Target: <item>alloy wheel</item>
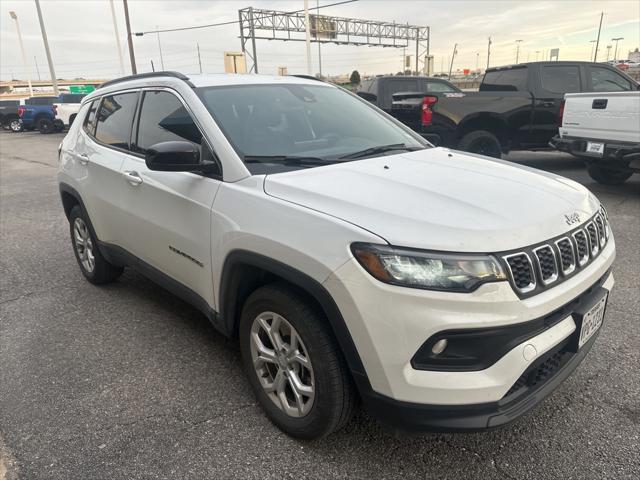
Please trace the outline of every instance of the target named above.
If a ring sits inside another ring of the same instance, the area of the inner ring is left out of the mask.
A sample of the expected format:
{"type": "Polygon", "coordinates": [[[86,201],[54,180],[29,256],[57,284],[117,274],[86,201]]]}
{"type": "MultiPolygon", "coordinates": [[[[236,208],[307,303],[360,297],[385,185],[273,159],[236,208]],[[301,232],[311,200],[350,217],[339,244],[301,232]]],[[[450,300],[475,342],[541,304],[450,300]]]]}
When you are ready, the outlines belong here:
{"type": "Polygon", "coordinates": [[[22,129],[22,125],[19,120],[12,120],[10,123],[10,129],[14,132],[20,132],[22,129]]]}
{"type": "Polygon", "coordinates": [[[78,217],[74,221],[73,236],[75,248],[83,268],[84,268],[87,273],[92,273],[95,267],[95,259],[93,251],[93,245],[90,233],[86,224],[82,219],[78,217]]]}
{"type": "Polygon", "coordinates": [[[310,411],[313,405],[315,396],[315,382],[313,368],[306,348],[295,328],[283,317],[273,312],[263,312],[254,319],[251,329],[250,342],[251,355],[255,372],[264,391],[277,407],[287,415],[293,417],[303,417],[310,411]]]}

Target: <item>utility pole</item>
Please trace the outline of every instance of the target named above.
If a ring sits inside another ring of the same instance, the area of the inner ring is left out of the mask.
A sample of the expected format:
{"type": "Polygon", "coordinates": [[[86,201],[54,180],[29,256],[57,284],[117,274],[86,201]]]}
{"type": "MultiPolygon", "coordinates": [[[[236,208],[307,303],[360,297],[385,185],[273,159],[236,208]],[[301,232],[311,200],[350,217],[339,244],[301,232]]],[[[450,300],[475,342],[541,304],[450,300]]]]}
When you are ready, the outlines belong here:
{"type": "Polygon", "coordinates": [[[307,75],[312,75],[311,58],[311,50],[310,27],[310,21],[308,7],[308,0],[304,0],[305,27],[306,37],[306,49],[307,71],[307,75]]]}
{"type": "Polygon", "coordinates": [[[155,69],[154,64],[152,59],[150,60],[152,71],[153,72],[155,72],[155,69]]]}
{"type": "Polygon", "coordinates": [[[518,64],[519,56],[519,44],[524,40],[518,39],[520,40],[516,40],[516,59],[515,64],[518,64]]]}
{"type": "Polygon", "coordinates": [[[163,60],[162,50],[160,38],[159,26],[157,25],[156,24],[157,36],[158,44],[162,71],[165,71],[163,60]]]}
{"type": "Polygon", "coordinates": [[[136,64],[131,32],[129,15],[128,6],[127,0],[123,0],[124,9],[127,34],[129,54],[130,58],[132,74],[137,74],[136,64]]]}
{"type": "Polygon", "coordinates": [[[419,41],[420,35],[419,28],[416,28],[416,59],[415,64],[416,72],[416,76],[419,75],[419,41]]]}
{"type": "Polygon", "coordinates": [[[41,78],[37,61],[37,57],[35,55],[34,57],[34,61],[38,77],[38,80],[41,81],[41,78]]]}
{"type": "Polygon", "coordinates": [[[619,40],[623,40],[625,38],[623,37],[617,37],[619,38],[614,38],[610,40],[617,42],[616,43],[614,53],[614,61],[617,60],[617,54],[618,44],[619,40]]]}
{"type": "MultiPolygon", "coordinates": [[[[20,29],[17,16],[13,10],[9,12],[11,18],[15,21],[17,32],[18,40],[21,52],[25,73],[27,77],[30,96],[33,96],[33,90],[32,86],[30,70],[27,64],[26,55],[24,48],[20,29]]],[[[10,78],[13,80],[13,73],[10,78]]]]}
{"type": "Polygon", "coordinates": [[[601,14],[598,32],[595,49],[595,52],[593,61],[596,62],[598,53],[600,35],[601,31],[602,24],[604,12],[601,12],[601,14]]]}
{"type": "Polygon", "coordinates": [[[110,0],[110,7],[114,29],[115,36],[120,68],[120,72],[123,76],[125,75],[124,60],[123,62],[122,50],[116,18],[114,2],[113,0],[110,0]]]}
{"type": "Polygon", "coordinates": [[[490,63],[490,50],[492,42],[491,37],[488,37],[488,44],[487,61],[487,67],[486,67],[488,70],[490,63]]]}
{"type": "Polygon", "coordinates": [[[453,54],[451,60],[449,72],[449,79],[451,79],[452,67],[454,62],[455,56],[457,52],[457,44],[458,43],[454,44],[453,54]]]}
{"type": "Polygon", "coordinates": [[[36,7],[40,25],[42,35],[46,54],[53,86],[54,93],[55,97],[59,95],[59,91],[57,82],[57,78],[55,72],[53,62],[51,56],[46,31],[44,24],[41,10],[39,0],[35,0],[36,7]]]}
{"type": "Polygon", "coordinates": [[[202,68],[201,58],[199,46],[199,43],[197,43],[197,51],[199,67],[200,74],[202,74],[203,73],[202,68]]]}

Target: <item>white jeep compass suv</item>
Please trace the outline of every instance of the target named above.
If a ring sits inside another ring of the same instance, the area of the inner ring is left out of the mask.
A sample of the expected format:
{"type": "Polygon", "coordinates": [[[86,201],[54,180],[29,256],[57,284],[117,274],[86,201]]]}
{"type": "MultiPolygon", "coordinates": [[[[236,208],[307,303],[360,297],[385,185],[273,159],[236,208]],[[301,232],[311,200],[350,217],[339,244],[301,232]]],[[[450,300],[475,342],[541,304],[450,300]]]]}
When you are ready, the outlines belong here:
{"type": "Polygon", "coordinates": [[[402,430],[478,430],[502,425],[522,415],[550,393],[577,367],[593,344],[603,320],[607,298],[614,282],[610,270],[616,251],[604,208],[586,188],[562,177],[484,157],[431,146],[424,139],[366,101],[338,87],[308,78],[237,75],[186,76],[171,71],[127,77],[108,82],[86,97],[76,120],[60,146],[58,177],[63,206],[69,220],[72,245],[83,275],[95,285],[115,280],[127,266],[136,269],[201,310],[221,333],[239,339],[244,367],[260,404],[277,427],[298,438],[315,438],[334,431],[347,423],[359,399],[379,421],[402,430]]]}

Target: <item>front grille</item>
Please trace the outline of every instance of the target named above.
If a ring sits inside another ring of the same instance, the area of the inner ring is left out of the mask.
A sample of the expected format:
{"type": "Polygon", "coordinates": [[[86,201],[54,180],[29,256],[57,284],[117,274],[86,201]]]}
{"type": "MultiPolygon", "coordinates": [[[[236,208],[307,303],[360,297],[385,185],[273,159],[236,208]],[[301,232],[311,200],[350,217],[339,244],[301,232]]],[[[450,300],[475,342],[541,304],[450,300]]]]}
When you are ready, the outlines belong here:
{"type": "Polygon", "coordinates": [[[534,253],[536,258],[539,269],[539,273],[543,284],[547,285],[555,281],[558,277],[555,253],[550,245],[544,245],[544,246],[534,249],[534,253]]]}
{"type": "Polygon", "coordinates": [[[516,252],[506,252],[500,255],[506,264],[512,285],[520,296],[529,296],[535,294],[560,282],[574,274],[596,257],[605,246],[609,238],[609,227],[604,209],[587,221],[584,227],[575,229],[563,236],[541,244],[528,247],[516,252]]]}
{"type": "Polygon", "coordinates": [[[549,356],[546,360],[539,364],[533,366],[526,370],[503,397],[505,398],[516,393],[522,389],[528,388],[533,388],[548,381],[552,377],[569,361],[573,353],[565,350],[561,350],[549,356]]]}
{"type": "Polygon", "coordinates": [[[519,290],[526,291],[529,289],[535,288],[535,277],[529,256],[525,253],[522,253],[506,257],[505,258],[508,264],[514,283],[519,290]]]}

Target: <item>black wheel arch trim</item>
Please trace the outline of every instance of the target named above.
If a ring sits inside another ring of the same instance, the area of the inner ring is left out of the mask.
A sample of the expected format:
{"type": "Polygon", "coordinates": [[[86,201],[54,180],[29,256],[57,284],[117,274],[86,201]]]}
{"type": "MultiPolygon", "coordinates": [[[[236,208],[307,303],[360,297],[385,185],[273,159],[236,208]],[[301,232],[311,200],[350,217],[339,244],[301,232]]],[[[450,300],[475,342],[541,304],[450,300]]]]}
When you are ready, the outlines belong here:
{"type": "Polygon", "coordinates": [[[330,293],[317,281],[306,274],[290,266],[266,256],[246,250],[234,250],[227,255],[223,266],[219,289],[219,310],[227,332],[234,332],[237,326],[238,317],[236,293],[238,289],[233,286],[238,282],[237,267],[245,265],[263,270],[283,279],[310,295],[319,305],[326,316],[345,358],[359,390],[371,389],[363,364],[344,319],[338,307],[330,293]]]}

